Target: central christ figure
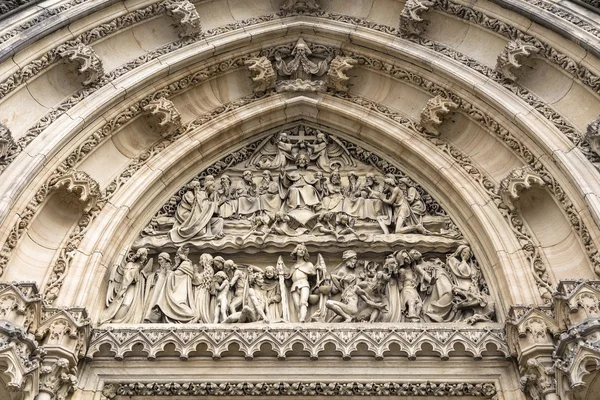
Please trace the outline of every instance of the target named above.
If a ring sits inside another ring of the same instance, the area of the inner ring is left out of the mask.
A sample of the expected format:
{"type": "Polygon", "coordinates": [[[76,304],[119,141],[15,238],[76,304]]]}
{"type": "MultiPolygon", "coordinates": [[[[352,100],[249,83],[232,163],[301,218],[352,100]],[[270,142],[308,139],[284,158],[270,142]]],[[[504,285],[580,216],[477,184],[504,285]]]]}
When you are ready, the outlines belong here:
{"type": "Polygon", "coordinates": [[[304,209],[316,212],[320,207],[321,201],[318,188],[323,184],[323,181],[315,178],[307,169],[310,159],[308,154],[304,152],[297,153],[295,163],[298,170],[288,171],[281,170],[280,183],[281,198],[285,200],[285,211],[288,212],[299,209],[304,209]]]}

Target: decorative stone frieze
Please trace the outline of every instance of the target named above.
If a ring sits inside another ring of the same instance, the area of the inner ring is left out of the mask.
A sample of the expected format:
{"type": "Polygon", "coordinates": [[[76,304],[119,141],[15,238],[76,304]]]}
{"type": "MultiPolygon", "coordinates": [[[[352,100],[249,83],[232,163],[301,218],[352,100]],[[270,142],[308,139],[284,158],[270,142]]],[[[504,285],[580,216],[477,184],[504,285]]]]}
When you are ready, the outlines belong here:
{"type": "Polygon", "coordinates": [[[277,74],[274,69],[271,61],[264,56],[258,57],[250,58],[244,62],[252,74],[252,80],[254,84],[253,92],[257,93],[263,93],[273,89],[275,89],[277,74]]]}
{"type": "Polygon", "coordinates": [[[423,34],[427,26],[428,22],[422,18],[422,15],[430,9],[435,3],[434,1],[426,0],[407,0],[400,15],[400,22],[399,29],[402,34],[407,35],[412,35],[417,36],[423,34]]]}
{"type": "Polygon", "coordinates": [[[423,345],[430,345],[435,353],[443,360],[451,359],[455,344],[461,343],[467,353],[476,360],[484,358],[489,345],[493,345],[500,354],[509,357],[504,330],[496,325],[483,328],[460,326],[444,326],[433,324],[425,324],[415,327],[387,324],[378,328],[367,324],[332,327],[328,324],[314,324],[310,326],[294,325],[276,325],[253,326],[239,325],[234,328],[226,325],[174,326],[159,327],[155,326],[134,325],[127,327],[110,326],[103,328],[94,329],[87,355],[88,359],[100,358],[101,347],[106,346],[118,361],[124,359],[134,346],[140,346],[150,360],[155,359],[168,343],[174,346],[181,359],[188,359],[200,344],[204,344],[215,360],[224,357],[230,345],[236,343],[246,359],[252,359],[263,344],[268,343],[279,359],[286,359],[296,344],[301,344],[312,359],[318,359],[327,344],[334,346],[336,351],[341,353],[344,359],[351,359],[359,344],[366,345],[370,353],[377,359],[384,359],[392,344],[399,346],[401,351],[406,353],[409,360],[416,360],[419,356],[423,345]]]}
{"type": "Polygon", "coordinates": [[[342,56],[336,56],[331,62],[329,70],[327,74],[327,80],[326,84],[328,88],[336,92],[347,92],[349,88],[349,82],[350,78],[347,76],[347,72],[353,68],[357,64],[357,60],[350,57],[342,56]]]}
{"type": "Polygon", "coordinates": [[[102,61],[95,52],[92,47],[79,43],[62,48],[59,54],[60,57],[67,60],[72,63],[75,63],[78,67],[78,72],[84,75],[83,85],[90,85],[100,79],[104,74],[104,70],[102,61]]]}
{"type": "Polygon", "coordinates": [[[540,52],[540,49],[532,43],[528,43],[520,39],[516,40],[510,41],[499,55],[497,61],[496,70],[503,75],[505,79],[516,82],[517,78],[514,71],[520,69],[524,60],[540,52]]]}
{"type": "Polygon", "coordinates": [[[305,12],[316,11],[320,10],[321,6],[319,3],[319,0],[285,0],[281,6],[281,11],[288,12],[305,12]]]}
{"type": "Polygon", "coordinates": [[[86,173],[82,171],[72,170],[65,173],[58,178],[50,188],[52,190],[57,190],[64,187],[68,192],[73,193],[79,196],[79,199],[84,206],[84,212],[94,207],[100,195],[100,187],[98,183],[86,173]]]}
{"type": "Polygon", "coordinates": [[[151,101],[141,109],[146,113],[151,128],[161,133],[164,138],[171,136],[179,129],[182,127],[181,115],[171,100],[169,100],[164,97],[160,97],[151,101]]]}
{"type": "Polygon", "coordinates": [[[399,397],[429,397],[437,396],[452,397],[456,396],[465,397],[481,397],[487,399],[493,399],[497,392],[496,385],[492,382],[469,382],[437,383],[428,381],[418,382],[404,382],[400,381],[386,382],[339,382],[286,381],[282,382],[172,382],[106,383],[102,391],[102,400],[111,400],[119,396],[127,397],[132,396],[233,396],[286,396],[349,396],[386,397],[390,396],[399,397]]]}
{"type": "Polygon", "coordinates": [[[440,134],[439,128],[440,128],[445,118],[450,115],[450,113],[457,109],[458,105],[453,101],[440,95],[438,95],[428,100],[424,108],[421,112],[420,119],[421,124],[427,133],[434,136],[439,136],[440,134]]]}
{"type": "Polygon", "coordinates": [[[535,185],[543,188],[546,184],[542,177],[529,166],[514,168],[500,183],[499,193],[503,201],[511,210],[515,210],[515,203],[519,198],[522,192],[531,188],[535,185]]]}
{"type": "Polygon", "coordinates": [[[190,37],[199,34],[202,30],[200,17],[193,3],[188,0],[168,0],[164,2],[164,4],[168,15],[172,17],[176,22],[180,37],[190,37]]]}

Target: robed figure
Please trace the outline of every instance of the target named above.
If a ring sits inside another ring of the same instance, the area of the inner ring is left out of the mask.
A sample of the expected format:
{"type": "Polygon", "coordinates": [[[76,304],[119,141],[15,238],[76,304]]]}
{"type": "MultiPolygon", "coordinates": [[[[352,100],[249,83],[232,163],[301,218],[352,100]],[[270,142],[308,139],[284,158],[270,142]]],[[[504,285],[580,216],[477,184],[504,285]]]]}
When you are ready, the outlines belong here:
{"type": "Polygon", "coordinates": [[[281,197],[285,199],[286,212],[297,209],[312,209],[321,203],[318,192],[316,188],[320,183],[312,174],[306,170],[309,160],[308,155],[304,153],[299,153],[296,160],[297,170],[290,171],[281,173],[280,181],[281,197]]]}
{"type": "Polygon", "coordinates": [[[192,263],[187,256],[182,251],[178,251],[178,255],[177,259],[181,261],[174,271],[168,271],[163,295],[158,298],[157,307],[162,312],[165,322],[172,323],[183,323],[190,322],[195,319],[197,314],[194,301],[194,292],[193,283],[195,283],[194,270],[192,263]]]}
{"type": "Polygon", "coordinates": [[[181,243],[196,238],[202,238],[207,240],[222,237],[223,233],[223,219],[216,216],[219,210],[219,203],[216,190],[214,177],[210,176],[206,176],[204,183],[204,190],[199,190],[198,185],[192,190],[188,191],[184,197],[187,197],[185,206],[190,208],[189,212],[177,209],[176,216],[176,224],[170,232],[170,237],[174,243],[181,243]],[[187,194],[193,192],[193,198],[187,194]]]}
{"type": "Polygon", "coordinates": [[[313,75],[319,77],[325,74],[329,68],[329,64],[328,60],[323,60],[318,62],[314,62],[308,58],[312,53],[305,41],[301,37],[292,52],[293,59],[288,62],[283,61],[277,52],[275,56],[275,68],[280,76],[288,76],[293,80],[298,80],[310,81],[313,75]]]}

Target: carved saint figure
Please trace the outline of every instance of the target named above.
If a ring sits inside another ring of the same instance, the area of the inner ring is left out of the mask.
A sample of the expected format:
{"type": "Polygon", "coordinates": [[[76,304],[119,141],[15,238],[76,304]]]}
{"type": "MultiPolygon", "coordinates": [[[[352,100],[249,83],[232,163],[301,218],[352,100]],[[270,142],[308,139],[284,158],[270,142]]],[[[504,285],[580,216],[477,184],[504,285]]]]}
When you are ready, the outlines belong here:
{"type": "Polygon", "coordinates": [[[258,187],[258,191],[260,202],[260,209],[268,214],[273,215],[280,211],[282,203],[279,190],[279,186],[268,169],[262,172],[262,179],[258,187]]]}
{"type": "Polygon", "coordinates": [[[211,295],[214,291],[213,289],[214,279],[213,256],[207,253],[203,253],[200,257],[199,262],[199,266],[194,266],[195,272],[196,285],[195,296],[197,313],[196,318],[197,321],[203,323],[210,323],[213,319],[213,315],[211,307],[211,295]],[[199,268],[203,268],[200,272],[199,268]]]}
{"type": "Polygon", "coordinates": [[[452,278],[445,269],[445,265],[438,259],[433,262],[431,291],[430,295],[425,300],[423,306],[423,314],[428,321],[437,322],[446,322],[454,320],[457,311],[453,307],[453,297],[454,299],[452,278]]]}
{"type": "Polygon", "coordinates": [[[109,286],[106,299],[106,306],[108,307],[101,316],[100,323],[102,323],[110,321],[114,323],[135,323],[141,321],[144,311],[144,300],[145,282],[143,274],[148,274],[152,268],[152,259],[148,259],[148,250],[145,248],[140,248],[125,265],[119,264],[113,271],[109,280],[109,286]]]}
{"type": "Polygon", "coordinates": [[[403,192],[396,184],[394,180],[390,178],[386,178],[384,181],[384,189],[380,199],[386,204],[392,207],[392,216],[391,220],[386,216],[381,216],[376,218],[385,234],[389,234],[390,232],[389,226],[394,225],[395,229],[394,233],[401,233],[403,227],[405,227],[411,216],[410,206],[403,192]]]}
{"type": "Polygon", "coordinates": [[[170,232],[171,240],[175,243],[181,243],[194,238],[203,238],[208,240],[223,237],[223,218],[218,217],[219,203],[217,199],[217,193],[215,185],[215,180],[213,176],[209,175],[205,177],[203,190],[199,190],[199,185],[194,185],[183,197],[187,196],[191,202],[186,201],[184,208],[180,203],[176,216],[176,224],[170,232]],[[187,207],[191,204],[191,209],[187,212],[187,207]],[[193,194],[193,200],[189,195],[191,191],[193,194]]]}
{"type": "Polygon", "coordinates": [[[291,294],[297,312],[299,322],[305,322],[308,309],[308,302],[310,291],[309,277],[316,276],[317,272],[316,267],[309,261],[309,254],[305,244],[298,244],[290,255],[295,262],[291,269],[289,277],[292,281],[291,294]]]}
{"type": "Polygon", "coordinates": [[[225,219],[233,217],[237,212],[237,203],[234,199],[235,195],[235,192],[232,186],[232,180],[227,174],[223,174],[220,179],[221,187],[217,190],[218,195],[219,207],[219,216],[225,219]]]}
{"type": "Polygon", "coordinates": [[[323,189],[323,208],[327,211],[332,212],[341,212],[343,209],[343,202],[344,198],[342,193],[343,189],[341,177],[340,170],[334,169],[331,174],[329,180],[324,182],[323,189]]]}
{"type": "Polygon", "coordinates": [[[285,199],[286,211],[301,209],[313,209],[320,204],[319,194],[314,186],[320,184],[307,169],[309,158],[306,153],[299,153],[296,159],[297,170],[286,172],[282,171],[280,181],[280,187],[283,191],[281,197],[285,199]]]}
{"type": "Polygon", "coordinates": [[[356,252],[352,250],[345,250],[342,255],[342,262],[336,266],[332,272],[331,276],[332,282],[332,293],[334,294],[338,293],[342,291],[342,286],[341,282],[345,276],[352,273],[358,276],[362,272],[359,268],[358,272],[357,269],[358,261],[356,252]]]}
{"type": "Polygon", "coordinates": [[[226,273],[222,271],[218,271],[214,276],[215,290],[216,294],[215,299],[215,307],[213,323],[217,324],[218,323],[227,320],[228,296],[230,287],[228,278],[226,273]]]}
{"type": "Polygon", "coordinates": [[[470,247],[466,245],[460,245],[454,253],[449,256],[447,260],[447,264],[450,271],[453,275],[456,282],[457,287],[463,290],[469,290],[473,282],[475,270],[471,262],[471,257],[472,255],[470,247]]]}
{"type": "Polygon", "coordinates": [[[158,255],[158,269],[155,271],[149,274],[146,280],[146,291],[145,295],[146,303],[143,320],[151,322],[159,322],[161,316],[160,311],[156,306],[159,299],[163,294],[167,278],[167,273],[171,271],[171,262],[170,255],[167,253],[163,252],[158,255]]]}
{"type": "Polygon", "coordinates": [[[156,305],[163,315],[165,322],[178,323],[190,322],[196,318],[196,310],[194,300],[194,293],[193,284],[196,282],[194,274],[194,268],[188,256],[188,249],[185,247],[180,247],[175,258],[175,262],[176,266],[175,270],[168,273],[164,289],[163,295],[159,297],[156,305]]]}
{"type": "Polygon", "coordinates": [[[260,202],[258,196],[258,191],[256,183],[254,181],[253,172],[247,170],[242,173],[242,181],[237,189],[238,205],[238,213],[241,215],[252,215],[260,211],[260,202]]]}
{"type": "Polygon", "coordinates": [[[298,80],[310,81],[313,76],[319,77],[325,74],[329,67],[329,60],[324,60],[317,62],[310,60],[309,57],[312,53],[312,52],[304,40],[300,38],[297,43],[292,52],[293,59],[288,62],[283,61],[279,53],[275,53],[275,68],[280,76],[288,76],[293,80],[298,80]]]}
{"type": "Polygon", "coordinates": [[[398,279],[400,286],[400,305],[404,315],[409,322],[419,322],[422,308],[422,300],[417,290],[417,284],[418,276],[414,269],[413,263],[409,263],[399,268],[398,279]]]}

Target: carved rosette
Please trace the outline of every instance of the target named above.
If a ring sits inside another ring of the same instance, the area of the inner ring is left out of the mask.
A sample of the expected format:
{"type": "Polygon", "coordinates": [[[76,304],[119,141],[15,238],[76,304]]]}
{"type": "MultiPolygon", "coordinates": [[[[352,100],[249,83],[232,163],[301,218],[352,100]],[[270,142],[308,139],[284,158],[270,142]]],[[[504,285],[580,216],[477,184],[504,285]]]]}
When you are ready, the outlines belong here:
{"type": "Polygon", "coordinates": [[[84,206],[84,211],[88,211],[94,207],[100,196],[100,187],[98,183],[86,173],[82,171],[71,170],[64,173],[56,179],[50,187],[51,190],[57,190],[63,188],[69,192],[74,193],[79,196],[79,200],[84,206]]]}
{"type": "Polygon", "coordinates": [[[254,84],[254,88],[253,89],[254,93],[263,93],[275,89],[277,75],[270,60],[264,56],[249,58],[245,63],[252,75],[252,80],[254,84]]]}
{"type": "Polygon", "coordinates": [[[167,15],[171,16],[176,21],[178,33],[180,37],[186,37],[193,36],[202,32],[201,22],[200,17],[194,5],[190,1],[186,0],[181,1],[175,0],[168,0],[163,3],[167,11],[167,15]]]}
{"type": "Polygon", "coordinates": [[[348,92],[350,79],[347,75],[347,72],[353,68],[353,67],[359,62],[351,57],[341,56],[336,56],[331,62],[329,70],[327,74],[327,79],[326,83],[327,87],[335,92],[339,92],[344,93],[348,92]]]}
{"type": "Polygon", "coordinates": [[[95,52],[92,47],[82,44],[77,44],[68,46],[62,48],[59,53],[60,57],[67,60],[72,63],[75,63],[78,67],[78,72],[84,75],[84,79],[83,84],[87,86],[99,80],[104,74],[104,70],[102,62],[95,52]]]}
{"type": "Polygon", "coordinates": [[[407,0],[403,9],[400,15],[400,22],[399,29],[401,33],[410,36],[418,36],[424,33],[428,23],[421,16],[426,12],[434,5],[434,1],[424,0],[407,0]]]}
{"type": "Polygon", "coordinates": [[[152,101],[143,107],[143,110],[146,114],[151,128],[158,131],[165,138],[169,137],[176,133],[176,131],[182,127],[181,116],[172,101],[162,97],[152,101]]]}
{"type": "Polygon", "coordinates": [[[515,203],[519,198],[521,193],[525,190],[531,189],[535,185],[541,187],[545,187],[545,180],[529,166],[516,168],[509,173],[508,176],[501,181],[499,189],[499,193],[505,205],[507,205],[511,211],[516,208],[515,203]]]}
{"type": "Polygon", "coordinates": [[[452,112],[457,109],[458,105],[451,100],[438,95],[430,99],[422,111],[420,119],[421,124],[427,133],[434,136],[439,136],[440,133],[439,129],[447,116],[452,112]]]}
{"type": "Polygon", "coordinates": [[[520,69],[524,60],[538,53],[541,50],[532,43],[528,43],[520,39],[516,40],[510,41],[499,55],[497,59],[496,70],[503,75],[505,79],[512,81],[516,81],[517,77],[513,71],[520,69]]]}

